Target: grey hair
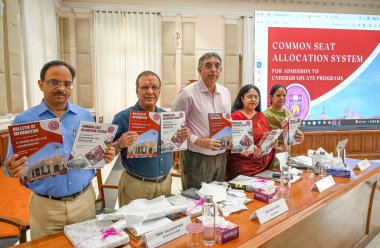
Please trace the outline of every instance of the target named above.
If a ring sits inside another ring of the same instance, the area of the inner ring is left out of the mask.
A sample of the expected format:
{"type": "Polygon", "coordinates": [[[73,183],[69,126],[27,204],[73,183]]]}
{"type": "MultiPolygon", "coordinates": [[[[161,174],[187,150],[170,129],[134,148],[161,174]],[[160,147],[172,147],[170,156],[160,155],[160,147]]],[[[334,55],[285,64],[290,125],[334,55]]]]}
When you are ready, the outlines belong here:
{"type": "Polygon", "coordinates": [[[204,60],[209,58],[213,57],[219,60],[220,64],[222,64],[222,60],[219,54],[215,52],[210,52],[206,53],[200,57],[198,64],[198,68],[202,67],[203,65],[204,60]]]}

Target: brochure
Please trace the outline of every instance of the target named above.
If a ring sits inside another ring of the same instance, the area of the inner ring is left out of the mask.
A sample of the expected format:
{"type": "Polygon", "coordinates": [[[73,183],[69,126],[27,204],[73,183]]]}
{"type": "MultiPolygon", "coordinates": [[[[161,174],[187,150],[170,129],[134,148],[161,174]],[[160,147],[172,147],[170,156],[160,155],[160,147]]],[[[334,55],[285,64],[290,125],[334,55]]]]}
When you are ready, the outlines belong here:
{"type": "Polygon", "coordinates": [[[295,137],[298,130],[300,130],[301,126],[301,119],[299,118],[286,118],[288,119],[284,119],[281,123],[281,126],[283,130],[283,134],[284,144],[289,145],[287,146],[296,145],[300,143],[301,142],[296,141],[295,137]]]}
{"type": "Polygon", "coordinates": [[[160,113],[154,112],[139,111],[131,110],[130,113],[129,131],[134,131],[138,134],[138,138],[135,141],[133,145],[128,148],[127,153],[127,158],[136,158],[157,157],[157,151],[160,123],[160,113]]]}
{"type": "Polygon", "coordinates": [[[234,120],[231,122],[232,126],[232,134],[233,146],[230,153],[254,152],[254,145],[253,130],[252,121],[250,120],[234,120]]]}
{"type": "Polygon", "coordinates": [[[118,127],[117,125],[103,123],[85,122],[80,122],[77,133],[75,138],[70,157],[68,163],[67,167],[70,169],[86,169],[103,168],[105,164],[103,157],[106,147],[110,145],[113,140],[118,127]]]}
{"type": "Polygon", "coordinates": [[[161,112],[161,152],[164,153],[183,150],[187,150],[187,140],[182,138],[180,135],[180,130],[185,127],[186,122],[185,117],[185,111],[181,111],[177,112],[161,112]]]}
{"type": "Polygon", "coordinates": [[[211,139],[216,139],[221,141],[222,147],[221,145],[221,150],[226,149],[231,149],[232,147],[232,132],[231,121],[231,117],[230,113],[209,113],[208,116],[209,120],[210,136],[211,139]]]}
{"type": "Polygon", "coordinates": [[[261,157],[270,153],[272,149],[272,145],[278,138],[281,134],[282,133],[282,129],[274,129],[269,132],[264,133],[262,138],[260,142],[259,143],[260,148],[261,146],[262,151],[261,153],[257,155],[257,157],[261,157]]]}
{"type": "Polygon", "coordinates": [[[20,157],[27,156],[27,161],[28,165],[23,170],[24,175],[20,180],[22,184],[26,184],[48,177],[67,173],[66,161],[61,131],[61,125],[58,118],[51,119],[34,122],[12,125],[8,127],[13,150],[15,154],[19,154],[20,157]]]}

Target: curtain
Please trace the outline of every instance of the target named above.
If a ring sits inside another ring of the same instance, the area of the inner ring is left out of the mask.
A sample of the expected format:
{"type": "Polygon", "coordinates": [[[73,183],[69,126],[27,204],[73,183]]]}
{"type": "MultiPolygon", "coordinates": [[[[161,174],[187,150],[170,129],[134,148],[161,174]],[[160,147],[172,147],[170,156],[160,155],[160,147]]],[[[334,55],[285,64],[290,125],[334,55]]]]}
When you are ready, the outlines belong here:
{"type": "Polygon", "coordinates": [[[57,59],[57,30],[54,0],[36,0],[32,1],[24,0],[21,3],[21,17],[23,52],[24,61],[25,81],[26,101],[27,105],[26,108],[32,107],[40,103],[43,95],[38,86],[37,80],[41,78],[39,74],[43,65],[47,62],[51,60],[57,59]]]}
{"type": "Polygon", "coordinates": [[[243,84],[254,83],[254,18],[246,16],[247,17],[244,17],[244,50],[243,71],[243,84]]]}
{"type": "Polygon", "coordinates": [[[104,122],[108,123],[112,121],[114,114],[126,107],[126,100],[127,96],[126,85],[126,75],[125,71],[126,65],[126,58],[125,54],[126,50],[125,43],[125,17],[123,13],[115,12],[109,12],[103,13],[99,12],[95,12],[94,19],[94,44],[95,66],[96,109],[96,117],[104,117],[104,122]]]}
{"type": "Polygon", "coordinates": [[[94,28],[95,74],[96,96],[96,115],[104,117],[104,122],[108,123],[112,121],[115,114],[120,111],[135,104],[137,100],[135,84],[136,79],[139,73],[145,70],[151,70],[157,73],[158,58],[157,53],[157,19],[156,14],[149,13],[101,12],[94,12],[94,28]]]}

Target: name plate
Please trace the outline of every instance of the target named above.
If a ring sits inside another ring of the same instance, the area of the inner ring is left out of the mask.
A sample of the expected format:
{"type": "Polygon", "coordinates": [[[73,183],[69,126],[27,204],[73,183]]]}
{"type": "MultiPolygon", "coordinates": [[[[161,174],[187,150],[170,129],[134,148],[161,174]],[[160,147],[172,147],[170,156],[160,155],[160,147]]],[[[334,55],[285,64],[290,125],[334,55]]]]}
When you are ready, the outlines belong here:
{"type": "Polygon", "coordinates": [[[321,192],[334,185],[335,185],[335,182],[332,176],[330,175],[318,181],[313,184],[310,190],[315,190],[315,189],[321,192]]]}
{"type": "Polygon", "coordinates": [[[289,210],[284,198],[282,198],[268,205],[253,212],[252,217],[251,215],[250,220],[252,220],[258,218],[259,223],[262,224],[284,213],[289,210]]]}
{"type": "Polygon", "coordinates": [[[185,217],[179,220],[166,225],[160,228],[147,233],[143,235],[143,239],[144,239],[147,248],[153,247],[157,247],[177,238],[187,233],[186,227],[191,221],[190,216],[185,217]]]}
{"type": "Polygon", "coordinates": [[[371,166],[370,162],[366,159],[365,160],[358,162],[354,169],[358,169],[358,170],[362,171],[370,167],[371,166]]]}

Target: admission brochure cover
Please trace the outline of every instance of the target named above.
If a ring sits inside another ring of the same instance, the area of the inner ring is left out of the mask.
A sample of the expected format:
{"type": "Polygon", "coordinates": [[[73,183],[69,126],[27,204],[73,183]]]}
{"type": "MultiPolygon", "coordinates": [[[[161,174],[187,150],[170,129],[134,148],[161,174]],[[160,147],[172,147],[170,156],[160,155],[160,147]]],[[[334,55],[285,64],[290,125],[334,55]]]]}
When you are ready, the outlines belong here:
{"type": "Polygon", "coordinates": [[[185,127],[186,122],[185,117],[185,111],[180,111],[176,112],[161,112],[161,152],[163,153],[183,150],[187,150],[187,140],[182,138],[180,135],[180,130],[185,127]]]}
{"type": "Polygon", "coordinates": [[[290,118],[285,119],[281,122],[281,126],[283,130],[282,136],[283,134],[284,143],[289,146],[298,144],[301,142],[297,142],[295,138],[298,129],[299,130],[300,130],[301,124],[301,119],[299,118],[292,118],[288,117],[290,118]]]}
{"type": "Polygon", "coordinates": [[[157,157],[157,146],[159,134],[160,124],[160,120],[161,118],[160,113],[154,112],[139,111],[131,110],[130,113],[129,131],[134,131],[138,134],[138,138],[135,141],[133,145],[128,148],[127,155],[128,158],[136,158],[157,157]]]}
{"type": "Polygon", "coordinates": [[[58,118],[52,119],[13,125],[8,127],[13,150],[15,155],[19,153],[20,157],[27,156],[27,161],[28,165],[24,168],[24,175],[20,180],[22,184],[26,184],[48,177],[67,173],[66,161],[65,156],[61,131],[61,125],[58,118]]]}
{"type": "Polygon", "coordinates": [[[230,113],[210,113],[208,114],[210,133],[210,138],[220,140],[222,145],[221,149],[231,149],[232,147],[232,132],[231,121],[231,117],[230,113]]]}
{"type": "Polygon", "coordinates": [[[234,120],[231,122],[232,126],[232,135],[233,145],[231,151],[231,153],[252,152],[254,151],[254,147],[253,130],[252,121],[250,120],[234,120]]]}
{"type": "Polygon", "coordinates": [[[85,122],[80,122],[71,153],[68,163],[67,167],[70,169],[86,169],[103,168],[105,164],[103,157],[106,147],[110,145],[113,140],[118,127],[117,125],[103,123],[85,122]]]}

